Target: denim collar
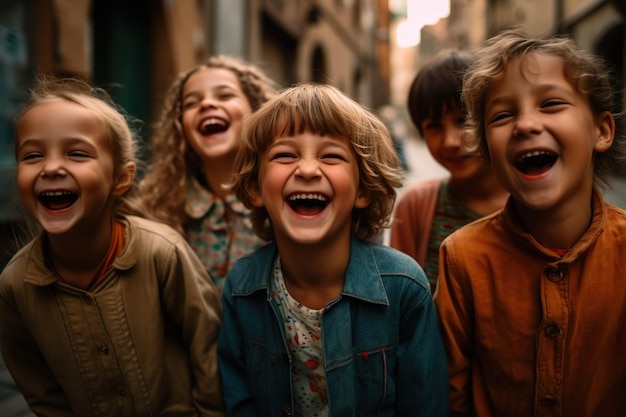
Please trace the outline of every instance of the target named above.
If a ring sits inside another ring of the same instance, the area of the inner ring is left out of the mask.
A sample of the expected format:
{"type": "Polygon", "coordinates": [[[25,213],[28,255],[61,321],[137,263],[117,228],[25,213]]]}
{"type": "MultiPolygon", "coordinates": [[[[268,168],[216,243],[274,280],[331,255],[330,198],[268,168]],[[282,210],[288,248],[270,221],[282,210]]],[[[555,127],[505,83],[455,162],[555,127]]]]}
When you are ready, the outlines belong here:
{"type": "MultiPolygon", "coordinates": [[[[390,305],[381,277],[373,250],[373,244],[362,241],[352,236],[349,262],[346,272],[346,278],[341,295],[367,301],[375,304],[390,305]]],[[[269,281],[271,277],[273,262],[276,256],[277,247],[274,241],[257,251],[248,258],[248,263],[241,277],[231,292],[235,296],[246,296],[260,290],[265,290],[270,298],[269,281]]]]}

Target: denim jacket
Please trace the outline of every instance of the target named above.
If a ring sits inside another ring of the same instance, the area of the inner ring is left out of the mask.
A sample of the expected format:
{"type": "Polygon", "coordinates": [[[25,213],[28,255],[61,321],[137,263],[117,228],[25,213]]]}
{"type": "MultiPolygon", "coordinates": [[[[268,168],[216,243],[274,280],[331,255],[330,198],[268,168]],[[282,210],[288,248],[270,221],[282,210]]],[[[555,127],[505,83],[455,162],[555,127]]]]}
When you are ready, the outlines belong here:
{"type": "MultiPolygon", "coordinates": [[[[343,291],[338,298],[327,305],[321,319],[321,325],[330,416],[446,416],[448,411],[448,381],[446,360],[427,279],[418,264],[410,257],[386,246],[363,242],[353,237],[343,291]]],[[[293,404],[291,384],[291,357],[287,347],[282,315],[269,290],[273,262],[278,248],[272,243],[237,261],[228,276],[223,294],[224,319],[218,344],[219,364],[228,416],[292,416],[293,404]]]]}

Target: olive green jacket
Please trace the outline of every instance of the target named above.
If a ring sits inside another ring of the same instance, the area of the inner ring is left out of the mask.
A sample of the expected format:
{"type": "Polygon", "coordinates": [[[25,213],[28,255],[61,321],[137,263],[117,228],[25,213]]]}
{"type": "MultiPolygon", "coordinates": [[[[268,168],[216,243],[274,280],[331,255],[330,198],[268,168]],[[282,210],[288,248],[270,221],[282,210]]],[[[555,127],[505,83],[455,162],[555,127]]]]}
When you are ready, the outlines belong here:
{"type": "Polygon", "coordinates": [[[127,244],[113,266],[90,291],[84,291],[64,283],[46,266],[43,249],[46,234],[41,234],[15,255],[0,276],[0,344],[6,365],[33,411],[42,416],[222,416],[223,407],[216,360],[216,343],[221,321],[221,306],[217,290],[200,262],[183,237],[167,226],[136,217],[129,217],[124,221],[127,244]]]}

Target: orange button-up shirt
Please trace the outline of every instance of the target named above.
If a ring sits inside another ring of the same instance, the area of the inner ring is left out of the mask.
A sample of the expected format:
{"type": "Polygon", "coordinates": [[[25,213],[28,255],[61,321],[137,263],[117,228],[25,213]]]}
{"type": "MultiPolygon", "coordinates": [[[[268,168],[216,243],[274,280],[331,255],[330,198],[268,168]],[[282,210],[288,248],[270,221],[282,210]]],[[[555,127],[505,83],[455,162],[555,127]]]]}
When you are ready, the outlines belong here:
{"type": "Polygon", "coordinates": [[[607,417],[626,415],[626,211],[605,203],[596,189],[592,200],[593,216],[590,227],[575,246],[561,258],[553,251],[541,245],[522,229],[511,202],[500,212],[482,219],[454,233],[444,241],[441,248],[439,282],[435,300],[449,363],[451,406],[451,415],[490,417],[516,416],[607,417]]]}

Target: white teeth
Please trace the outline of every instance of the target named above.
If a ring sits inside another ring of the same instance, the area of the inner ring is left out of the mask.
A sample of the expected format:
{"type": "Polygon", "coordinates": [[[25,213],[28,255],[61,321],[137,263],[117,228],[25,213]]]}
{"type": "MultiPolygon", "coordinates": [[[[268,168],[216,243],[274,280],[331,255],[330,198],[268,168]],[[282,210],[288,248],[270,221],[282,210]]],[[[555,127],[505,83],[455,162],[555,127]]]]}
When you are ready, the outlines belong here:
{"type": "Polygon", "coordinates": [[[300,199],[315,199],[321,201],[327,201],[326,195],[309,193],[308,194],[302,193],[299,194],[295,194],[288,197],[290,201],[294,201],[300,199]]]}
{"type": "Polygon", "coordinates": [[[551,153],[545,151],[539,150],[535,151],[533,151],[525,153],[520,156],[520,159],[537,156],[542,155],[547,155],[551,153]]]}
{"type": "Polygon", "coordinates": [[[202,122],[202,123],[201,127],[203,128],[210,125],[215,125],[220,124],[218,125],[223,125],[223,122],[220,120],[216,118],[209,118],[202,122]]]}
{"type": "Polygon", "coordinates": [[[71,195],[75,193],[68,191],[46,191],[41,193],[43,196],[50,197],[57,197],[65,195],[71,195]]]}

